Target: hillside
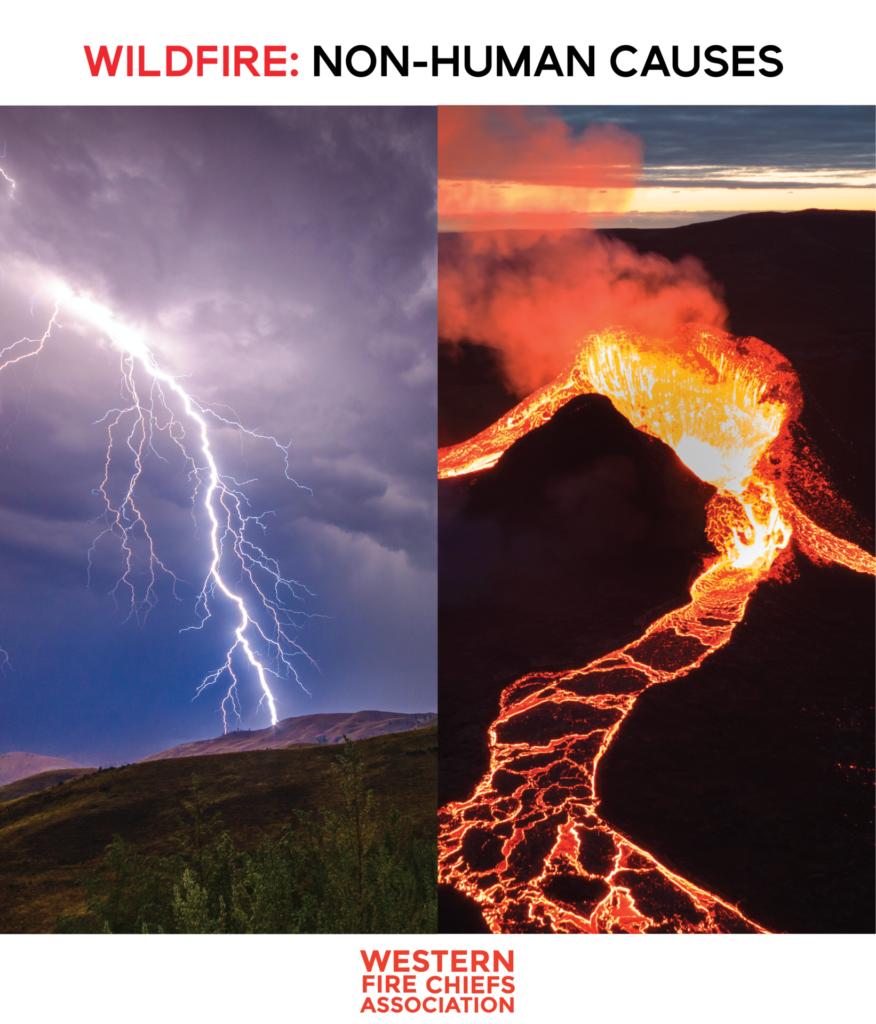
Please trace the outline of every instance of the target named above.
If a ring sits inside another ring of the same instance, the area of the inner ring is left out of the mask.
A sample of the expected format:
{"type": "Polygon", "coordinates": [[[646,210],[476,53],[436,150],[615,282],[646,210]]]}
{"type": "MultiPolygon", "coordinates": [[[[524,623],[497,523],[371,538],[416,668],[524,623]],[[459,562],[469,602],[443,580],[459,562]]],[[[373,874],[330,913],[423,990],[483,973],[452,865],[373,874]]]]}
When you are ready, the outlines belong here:
{"type": "Polygon", "coordinates": [[[89,767],[87,768],[74,768],[46,771],[20,779],[0,787],[0,804],[33,794],[92,773],[99,769],[89,767]]]}
{"type": "Polygon", "coordinates": [[[89,767],[70,760],[25,752],[16,751],[0,754],[0,787],[43,772],[70,769],[80,769],[89,767]]]}
{"type": "Polygon", "coordinates": [[[213,739],[186,743],[143,758],[140,763],[168,759],[257,750],[280,749],[299,745],[340,743],[346,737],[355,741],[371,737],[426,727],[437,723],[437,713],[406,714],[376,711],[362,711],[354,713],[316,714],[284,719],[274,726],[261,730],[242,730],[228,733],[213,739]]]}
{"type": "MultiPolygon", "coordinates": [[[[295,811],[337,807],[341,796],[332,767],[338,748],[326,744],[302,748],[250,751],[193,758],[170,758],[102,771],[0,806],[0,932],[52,932],[58,914],[84,910],[83,890],[79,880],[93,868],[116,833],[147,852],[169,853],[183,799],[188,797],[193,772],[198,774],[207,795],[239,847],[254,848],[268,835],[277,835],[295,811]]],[[[384,814],[394,807],[413,818],[416,828],[435,832],[437,807],[437,726],[362,740],[367,782],[384,814]]]]}

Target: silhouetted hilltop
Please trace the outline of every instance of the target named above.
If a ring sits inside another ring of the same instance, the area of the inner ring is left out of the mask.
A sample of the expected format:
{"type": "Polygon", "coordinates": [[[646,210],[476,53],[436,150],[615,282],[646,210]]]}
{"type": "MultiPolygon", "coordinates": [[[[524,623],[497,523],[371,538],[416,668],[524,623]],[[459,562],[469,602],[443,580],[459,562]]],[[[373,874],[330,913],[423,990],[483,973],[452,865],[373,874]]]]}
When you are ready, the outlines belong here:
{"type": "Polygon", "coordinates": [[[71,760],[26,752],[9,752],[0,755],[0,787],[43,772],[89,768],[71,760]]]}
{"type": "Polygon", "coordinates": [[[165,759],[258,750],[279,749],[294,746],[342,742],[345,737],[354,740],[426,727],[437,723],[437,713],[431,712],[408,714],[367,710],[353,713],[315,714],[284,719],[275,726],[260,730],[239,730],[211,739],[186,743],[143,758],[140,763],[165,759]]]}

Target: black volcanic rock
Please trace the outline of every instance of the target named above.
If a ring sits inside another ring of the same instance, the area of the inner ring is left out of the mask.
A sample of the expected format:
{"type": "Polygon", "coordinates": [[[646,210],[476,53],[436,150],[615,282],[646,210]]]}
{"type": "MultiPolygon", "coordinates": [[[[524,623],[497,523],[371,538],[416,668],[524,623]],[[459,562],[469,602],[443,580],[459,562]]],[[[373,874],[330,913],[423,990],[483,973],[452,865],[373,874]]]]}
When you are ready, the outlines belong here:
{"type": "Polygon", "coordinates": [[[797,579],[760,586],[728,645],[709,657],[697,672],[643,692],[601,761],[597,777],[601,816],[682,876],[739,905],[743,913],[769,929],[794,932],[873,932],[874,926],[873,771],[873,646],[874,580],[838,566],[818,567],[799,556],[797,579]]]}
{"type": "Polygon", "coordinates": [[[575,668],[636,638],[647,623],[689,599],[688,584],[708,547],[704,538],[705,505],[714,489],[697,480],[666,445],[637,431],[602,396],[586,395],[572,401],[543,426],[517,441],[490,472],[479,477],[442,481],[439,486],[439,554],[440,802],[467,797],[487,767],[486,730],[497,715],[499,695],[504,686],[529,671],[575,668]]]}
{"type": "Polygon", "coordinates": [[[517,403],[517,399],[506,387],[499,372],[499,353],[485,346],[464,343],[457,345],[439,344],[438,389],[441,397],[438,414],[438,447],[447,447],[468,439],[497,420],[517,403]]]}
{"type": "Polygon", "coordinates": [[[700,258],[716,281],[721,284],[730,314],[729,330],[738,335],[756,335],[776,347],[796,365],[796,359],[871,355],[872,349],[874,278],[874,213],[863,211],[805,210],[791,213],[754,213],[667,229],[617,229],[600,233],[628,242],[641,252],[656,252],[674,261],[690,254],[700,258]]]}
{"type": "Polygon", "coordinates": [[[490,930],[484,920],[476,901],[448,885],[438,885],[438,933],[490,934],[490,930]]]}

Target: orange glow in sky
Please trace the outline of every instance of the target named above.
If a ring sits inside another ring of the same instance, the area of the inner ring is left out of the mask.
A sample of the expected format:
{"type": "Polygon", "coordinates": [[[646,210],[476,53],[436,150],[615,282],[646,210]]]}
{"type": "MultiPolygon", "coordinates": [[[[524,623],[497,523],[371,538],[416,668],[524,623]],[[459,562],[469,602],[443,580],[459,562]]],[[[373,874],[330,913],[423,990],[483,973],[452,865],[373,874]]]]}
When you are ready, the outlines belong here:
{"type": "Polygon", "coordinates": [[[660,185],[649,185],[642,173],[640,140],[625,129],[610,125],[592,126],[577,137],[561,119],[537,108],[439,107],[438,214],[439,230],[448,231],[511,228],[560,228],[593,226],[589,219],[596,215],[602,223],[628,215],[651,215],[791,211],[812,208],[840,210],[876,210],[876,190],[872,171],[833,169],[796,169],[762,166],[693,166],[651,167],[647,173],[664,179],[660,185]]]}
{"type": "Polygon", "coordinates": [[[494,227],[551,227],[562,221],[569,226],[587,226],[589,215],[637,213],[703,212],[712,211],[721,213],[775,211],[780,212],[814,208],[840,210],[876,210],[876,191],[872,188],[846,188],[831,186],[797,189],[776,187],[754,188],[707,187],[684,188],[648,187],[632,189],[611,188],[600,190],[570,186],[470,180],[438,180],[439,230],[467,230],[494,227]]]}

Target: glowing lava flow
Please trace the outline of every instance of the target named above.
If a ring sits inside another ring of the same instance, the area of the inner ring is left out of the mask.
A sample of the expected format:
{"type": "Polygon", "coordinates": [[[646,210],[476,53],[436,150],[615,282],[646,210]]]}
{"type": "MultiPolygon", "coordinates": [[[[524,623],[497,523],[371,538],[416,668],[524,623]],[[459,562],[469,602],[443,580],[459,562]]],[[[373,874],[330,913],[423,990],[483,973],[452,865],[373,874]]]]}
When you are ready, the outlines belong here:
{"type": "Polygon", "coordinates": [[[669,444],[692,471],[718,489],[707,507],[707,533],[717,552],[691,586],[691,602],[654,622],[639,639],[573,672],[527,674],[501,694],[500,713],[490,730],[490,769],[470,799],[441,808],[439,879],[476,899],[492,932],[709,932],[764,931],[735,907],[674,874],[599,817],[596,775],[599,762],[636,700],[646,687],[686,675],[729,640],[756,586],[766,578],[794,532],[799,546],[816,561],[836,561],[859,572],[876,572],[876,560],[855,545],[832,536],[793,507],[783,480],[793,448],[786,427],[802,408],[799,387],[791,366],[771,347],[754,338],[740,339],[710,328],[687,324],[671,342],[653,341],[621,329],[590,336],[582,344],[573,366],[474,439],[439,452],[439,477],[445,478],[489,469],[516,439],[543,423],[572,398],[587,393],[605,394],[636,428],[669,444]]]}
{"type": "Polygon", "coordinates": [[[239,717],[238,671],[233,659],[238,648],[256,675],[273,724],[278,722],[276,701],[267,676],[291,675],[303,687],[291,659],[297,655],[307,656],[291,635],[296,613],[283,598],[299,599],[304,586],[281,575],[278,563],[247,537],[247,526],[263,527],[262,517],[246,513],[247,501],[237,482],[220,471],[210,442],[209,418],[275,444],[285,454],[288,477],[288,446],[224,417],[198,402],[173,375],[162,369],[140,333],[117,319],[108,308],[86,297],[73,295],[65,287],[44,333],[39,339],[22,338],[0,352],[0,371],[42,352],[62,309],[103,332],[121,354],[123,407],[112,409],[99,422],[107,423],[108,441],[104,476],[97,490],[106,505],[101,519],[106,526],[89,550],[89,572],[95,547],[104,536],[114,537],[120,544],[126,569],[111,593],[125,592],[130,602],[130,616],[143,619],[156,602],[155,586],[159,572],[172,577],[174,590],[181,581],[157,555],[152,534],[138,504],[137,491],[147,455],[163,459],[153,444],[159,432],[181,453],[192,487],[193,517],[200,493],[209,522],[210,565],[195,603],[199,629],[211,616],[211,601],[218,590],[236,609],[237,625],[222,665],[201,681],[197,693],[227,676],[230,684],[221,705],[226,730],[229,711],[239,717]],[[126,448],[134,467],[118,498],[113,498],[110,477],[116,443],[126,448]],[[248,583],[248,597],[241,586],[234,588],[222,566],[226,559],[234,566],[241,583],[248,583]],[[187,423],[198,437],[194,448],[186,438],[187,423]]]}

